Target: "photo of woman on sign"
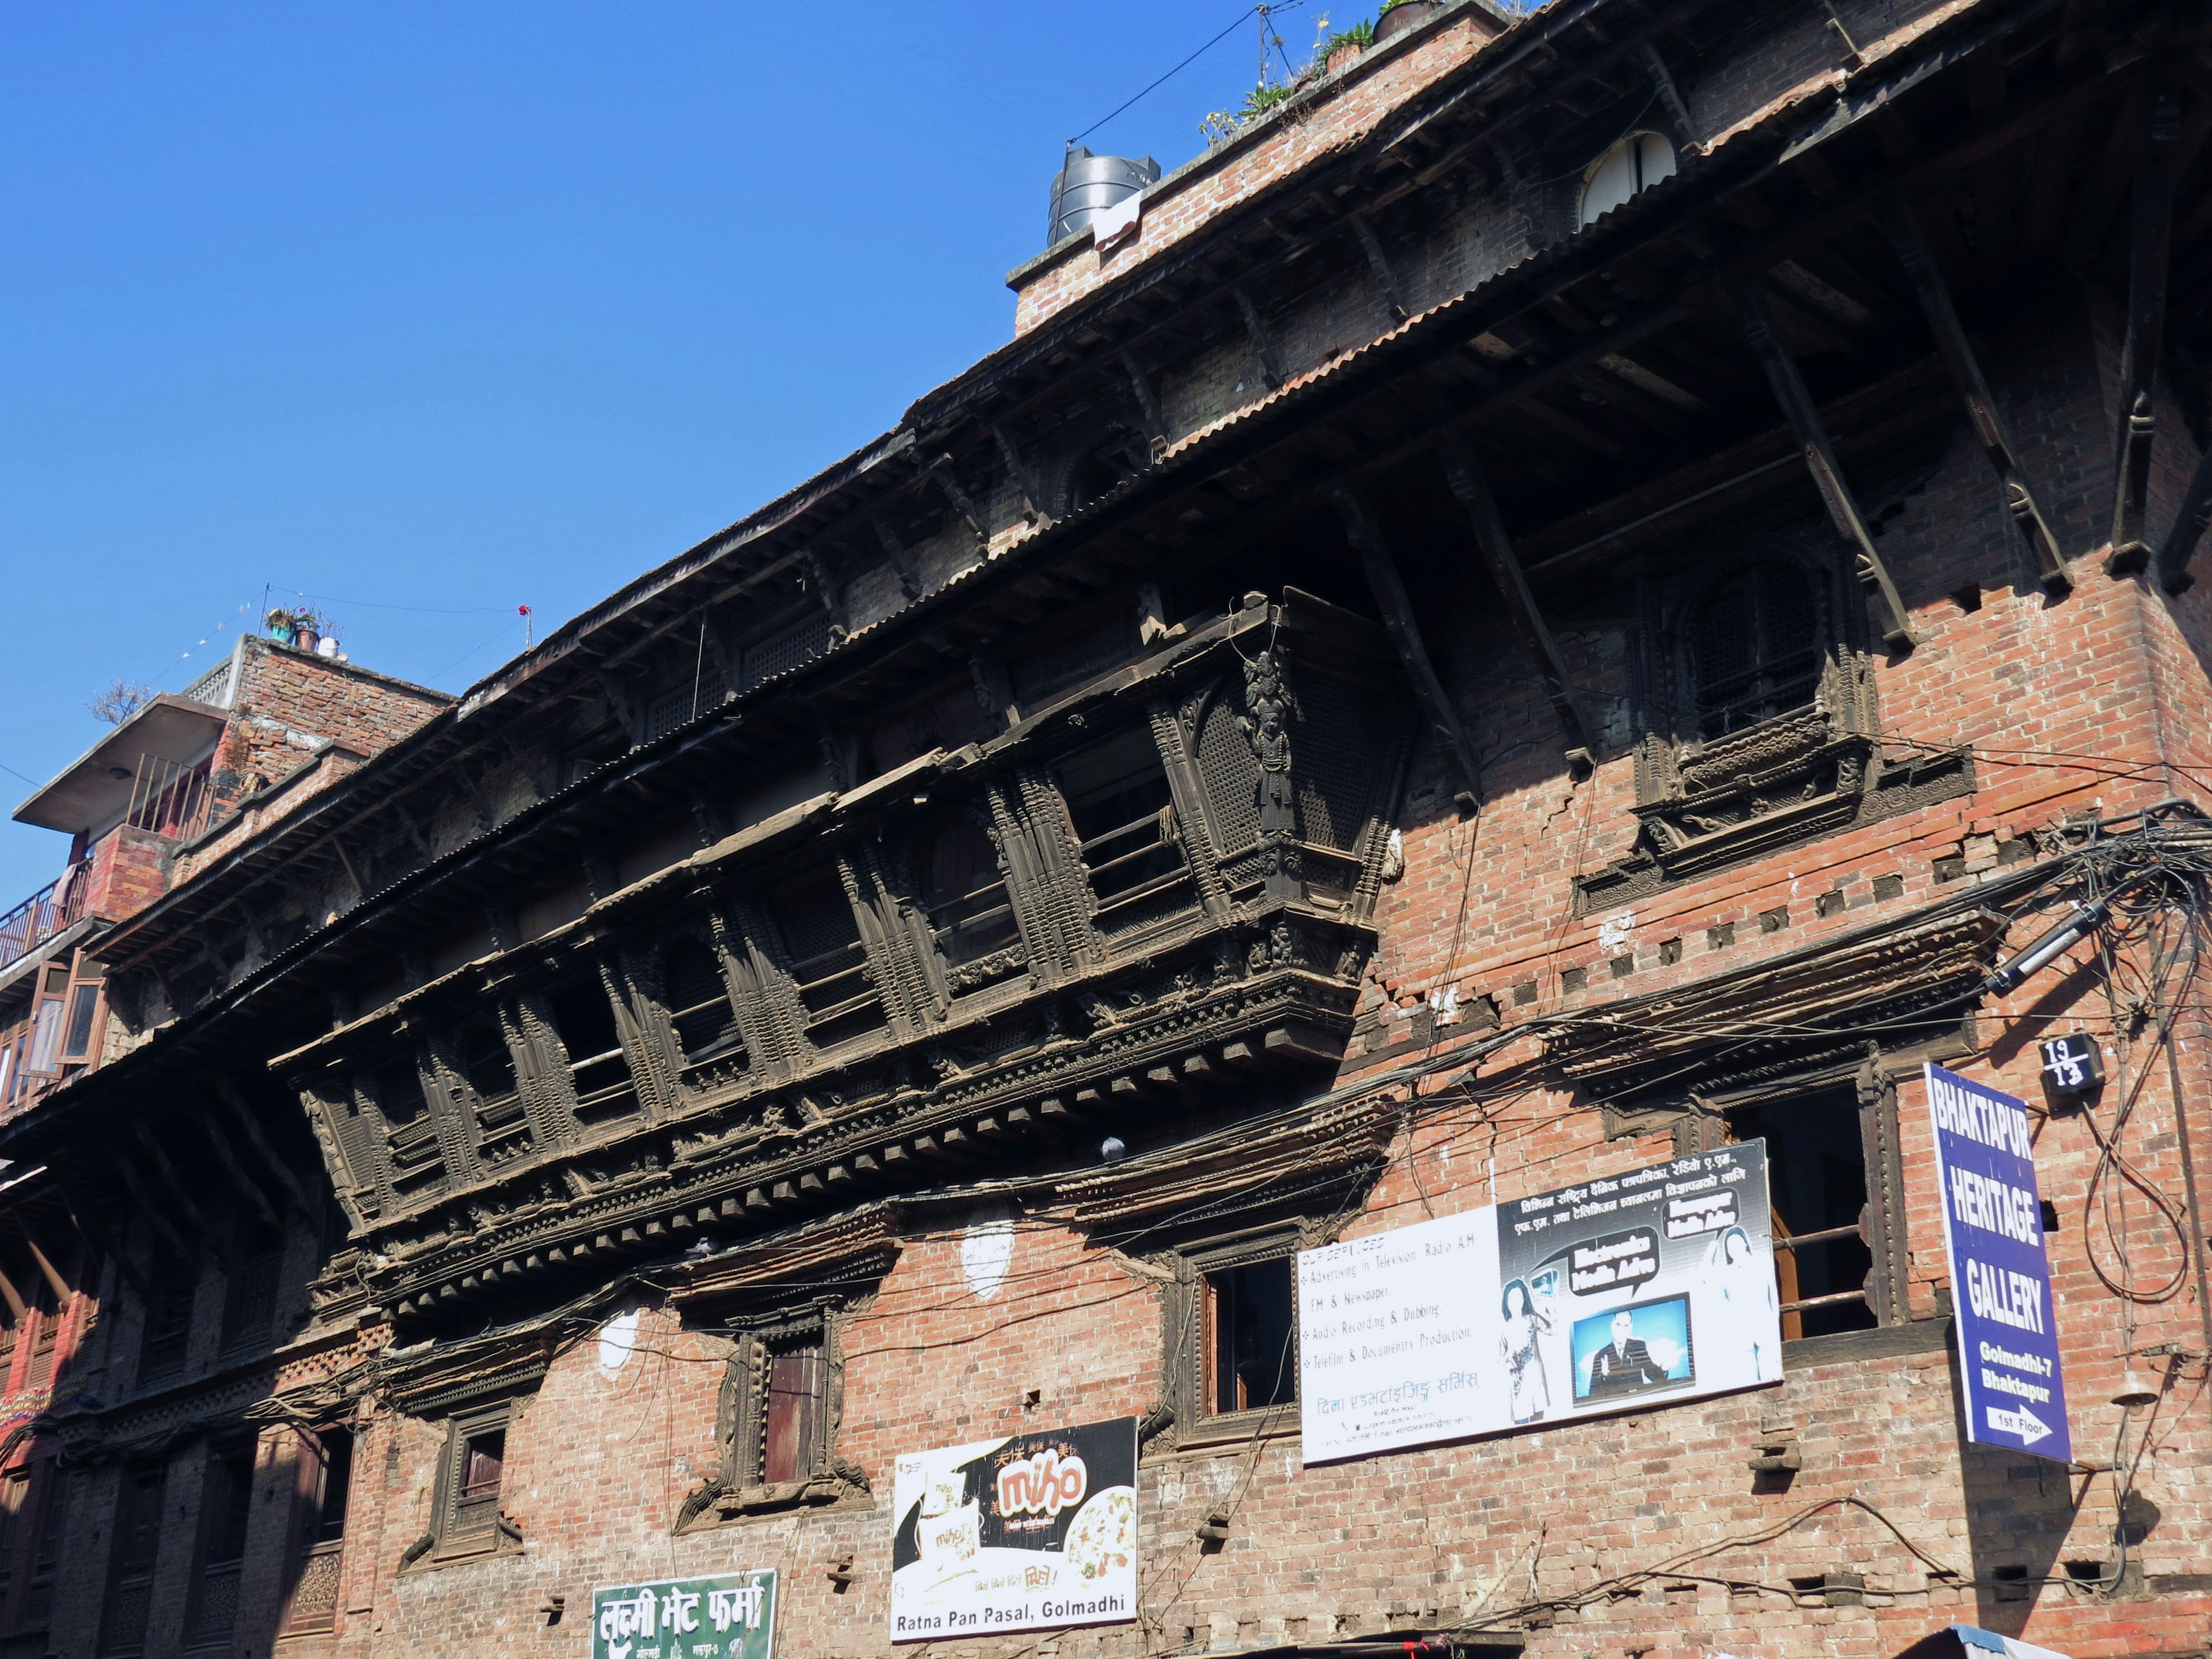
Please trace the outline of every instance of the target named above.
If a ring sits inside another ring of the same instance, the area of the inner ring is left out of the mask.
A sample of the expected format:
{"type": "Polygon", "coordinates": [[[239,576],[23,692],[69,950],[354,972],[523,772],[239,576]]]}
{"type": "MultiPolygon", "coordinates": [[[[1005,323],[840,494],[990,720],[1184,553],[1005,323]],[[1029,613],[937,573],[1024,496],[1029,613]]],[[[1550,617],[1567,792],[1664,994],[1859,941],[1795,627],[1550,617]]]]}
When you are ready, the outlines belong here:
{"type": "Polygon", "coordinates": [[[1550,1321],[1536,1310],[1531,1291],[1522,1280],[1516,1279],[1504,1285],[1501,1310],[1504,1327],[1499,1346],[1510,1378],[1510,1412],[1516,1425],[1540,1421],[1550,1407],[1549,1388],[1540,1351],[1540,1338],[1551,1329],[1550,1321]]]}

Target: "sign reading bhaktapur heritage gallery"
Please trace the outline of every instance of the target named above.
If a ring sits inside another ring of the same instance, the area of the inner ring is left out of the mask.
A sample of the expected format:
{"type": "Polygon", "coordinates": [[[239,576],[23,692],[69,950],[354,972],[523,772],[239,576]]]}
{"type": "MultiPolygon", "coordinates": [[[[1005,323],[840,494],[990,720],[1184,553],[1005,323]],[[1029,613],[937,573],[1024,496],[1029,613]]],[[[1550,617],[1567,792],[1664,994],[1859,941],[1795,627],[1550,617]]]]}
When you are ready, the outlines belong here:
{"type": "Polygon", "coordinates": [[[592,1626],[592,1659],[769,1659],[774,1650],[777,1574],[772,1568],[699,1578],[595,1589],[592,1626]]]}
{"type": "Polygon", "coordinates": [[[1127,1419],[900,1456],[896,1464],[891,1597],[891,1639],[904,1642],[1126,1622],[1136,1618],[1137,1494],[1137,1419],[1127,1419]]]}
{"type": "Polygon", "coordinates": [[[1780,1330],[1764,1142],[1754,1140],[1301,1254],[1298,1261],[1300,1398],[1304,1459],[1315,1462],[1689,1398],[1781,1379],[1780,1330]]]}

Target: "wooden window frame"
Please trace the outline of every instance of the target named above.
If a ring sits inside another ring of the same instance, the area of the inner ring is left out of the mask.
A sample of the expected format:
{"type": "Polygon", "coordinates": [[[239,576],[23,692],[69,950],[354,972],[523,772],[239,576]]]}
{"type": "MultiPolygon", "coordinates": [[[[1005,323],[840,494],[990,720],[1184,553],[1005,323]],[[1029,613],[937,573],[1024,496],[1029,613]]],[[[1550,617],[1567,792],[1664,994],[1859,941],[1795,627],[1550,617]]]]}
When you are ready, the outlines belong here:
{"type": "Polygon", "coordinates": [[[1176,1284],[1171,1299],[1167,1358],[1178,1447],[1189,1448],[1297,1434],[1302,1426],[1297,1397],[1299,1312],[1297,1306],[1295,1259],[1298,1251],[1316,1243],[1312,1228],[1291,1220],[1183,1246],[1174,1254],[1176,1284]],[[1227,1270],[1280,1261],[1291,1263],[1291,1318],[1289,1362],[1293,1394],[1285,1402],[1224,1413],[1210,1409],[1214,1326],[1210,1276],[1227,1270]]]}
{"type": "Polygon", "coordinates": [[[504,1502],[507,1491],[505,1468],[512,1455],[505,1437],[511,1435],[515,1415],[515,1402],[508,1401],[455,1415],[448,1420],[446,1443],[439,1462],[432,1528],[432,1545],[424,1559],[426,1565],[519,1551],[521,1545],[520,1534],[505,1515],[504,1502]],[[501,1484],[490,1504],[491,1523],[486,1528],[459,1532],[462,1483],[465,1476],[467,1450],[471,1442],[494,1433],[502,1436],[501,1484]]]}
{"type": "Polygon", "coordinates": [[[295,1513],[284,1579],[279,1630],[281,1636],[328,1633],[335,1629],[349,1527],[354,1467],[359,1449],[357,1432],[350,1425],[340,1425],[313,1431],[300,1431],[294,1481],[295,1513]],[[324,1537],[332,1447],[341,1443],[346,1447],[347,1479],[334,1533],[324,1537]],[[328,1578],[326,1598],[318,1581],[312,1594],[306,1593],[310,1579],[328,1578]]]}
{"type": "Polygon", "coordinates": [[[185,1601],[182,1646],[184,1652],[228,1652],[235,1644],[253,1529],[253,1498],[260,1466],[258,1442],[219,1443],[208,1449],[194,1535],[191,1583],[185,1601]],[[216,1552],[234,1505],[244,1512],[235,1553],[217,1557],[216,1552]],[[210,1596],[228,1595],[229,1616],[218,1631],[202,1630],[202,1620],[212,1617],[210,1596]]]}
{"type": "MultiPolygon", "coordinates": [[[[838,1456],[836,1449],[842,1418],[844,1370],[839,1305],[825,1304],[802,1311],[784,1313],[750,1322],[739,1331],[726,1369],[721,1411],[722,1466],[716,1489],[696,1511],[710,1509],[724,1518],[791,1509],[864,1502],[869,1487],[860,1468],[838,1456]],[[765,1443],[769,1424],[772,1361],[778,1352],[808,1346],[819,1348],[822,1375],[819,1413],[809,1467],[797,1479],[771,1483],[764,1479],[765,1443]]],[[[690,1522],[689,1515],[679,1522],[679,1530],[690,1522]]]]}

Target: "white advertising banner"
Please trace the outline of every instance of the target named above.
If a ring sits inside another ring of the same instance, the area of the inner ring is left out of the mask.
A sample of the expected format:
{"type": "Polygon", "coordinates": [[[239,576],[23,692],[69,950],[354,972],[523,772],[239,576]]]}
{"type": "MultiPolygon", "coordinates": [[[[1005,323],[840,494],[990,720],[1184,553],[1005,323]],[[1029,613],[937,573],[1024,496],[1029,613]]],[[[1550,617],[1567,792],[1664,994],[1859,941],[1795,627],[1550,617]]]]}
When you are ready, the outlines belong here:
{"type": "Polygon", "coordinates": [[[1298,1263],[1302,1422],[1305,1461],[1314,1462],[1693,1398],[1781,1379],[1780,1328],[1764,1142],[1753,1140],[1302,1254],[1298,1263]]]}
{"type": "Polygon", "coordinates": [[[896,1462],[890,1610],[892,1641],[903,1643],[1132,1621],[1137,1615],[1136,1418],[1127,1419],[902,1455],[896,1462]]]}
{"type": "Polygon", "coordinates": [[[1297,1267],[1300,1328],[1300,1395],[1304,1459],[1311,1463],[1506,1427],[1498,1383],[1504,1374],[1492,1320],[1483,1317],[1469,1291],[1497,1284],[1496,1211],[1484,1208],[1300,1254],[1297,1267]]]}

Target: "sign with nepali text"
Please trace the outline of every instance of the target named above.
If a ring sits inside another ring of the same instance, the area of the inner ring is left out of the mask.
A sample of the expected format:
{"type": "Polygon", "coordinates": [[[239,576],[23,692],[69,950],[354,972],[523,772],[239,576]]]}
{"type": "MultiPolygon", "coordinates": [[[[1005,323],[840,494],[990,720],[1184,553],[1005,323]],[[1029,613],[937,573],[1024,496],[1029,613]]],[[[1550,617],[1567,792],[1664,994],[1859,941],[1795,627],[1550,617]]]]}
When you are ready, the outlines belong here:
{"type": "Polygon", "coordinates": [[[1929,1062],[1923,1070],[1936,1145],[1968,1438],[1972,1443],[2002,1446],[2063,1462],[2071,1462],[2070,1436],[2028,1116],[2024,1103],[1929,1062]]]}
{"type": "Polygon", "coordinates": [[[1137,1607],[1137,1419],[1127,1419],[902,1455],[896,1460],[891,1590],[891,1638],[896,1644],[1133,1621],[1137,1607]]]}
{"type": "Polygon", "coordinates": [[[777,1576],[775,1570],[757,1570],[714,1577],[595,1589],[591,1635],[592,1659],[770,1659],[774,1648],[777,1576]]]}

